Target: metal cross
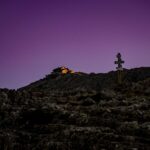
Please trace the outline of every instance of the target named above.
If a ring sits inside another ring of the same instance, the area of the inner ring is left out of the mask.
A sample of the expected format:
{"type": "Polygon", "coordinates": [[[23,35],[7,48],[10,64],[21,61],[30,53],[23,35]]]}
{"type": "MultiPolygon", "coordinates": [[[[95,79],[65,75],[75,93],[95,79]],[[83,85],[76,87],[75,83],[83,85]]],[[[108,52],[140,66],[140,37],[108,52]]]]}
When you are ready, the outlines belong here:
{"type": "Polygon", "coordinates": [[[118,64],[118,66],[116,67],[118,74],[118,84],[122,84],[122,83],[123,74],[122,76],[123,71],[122,73],[123,69],[122,65],[124,62],[121,57],[121,54],[119,53],[115,56],[117,57],[117,61],[113,62],[116,64],[118,64]]]}
{"type": "Polygon", "coordinates": [[[123,70],[122,65],[124,62],[121,57],[121,54],[119,52],[116,56],[118,60],[113,63],[117,64],[119,65],[115,68],[118,70],[123,70]]]}

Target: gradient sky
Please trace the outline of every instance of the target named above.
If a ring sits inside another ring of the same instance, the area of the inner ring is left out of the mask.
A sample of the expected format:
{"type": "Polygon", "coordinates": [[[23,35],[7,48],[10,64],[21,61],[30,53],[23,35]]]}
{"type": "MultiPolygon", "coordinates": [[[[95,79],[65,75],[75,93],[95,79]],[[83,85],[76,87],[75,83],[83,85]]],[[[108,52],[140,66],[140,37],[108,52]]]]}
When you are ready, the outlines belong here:
{"type": "Polygon", "coordinates": [[[49,73],[56,67],[64,65],[76,71],[91,72],[107,72],[115,69],[115,65],[113,63],[117,52],[121,52],[122,56],[125,61],[124,68],[130,68],[144,66],[150,66],[150,0],[0,0],[0,88],[18,88],[44,77],[45,75],[49,73]]]}

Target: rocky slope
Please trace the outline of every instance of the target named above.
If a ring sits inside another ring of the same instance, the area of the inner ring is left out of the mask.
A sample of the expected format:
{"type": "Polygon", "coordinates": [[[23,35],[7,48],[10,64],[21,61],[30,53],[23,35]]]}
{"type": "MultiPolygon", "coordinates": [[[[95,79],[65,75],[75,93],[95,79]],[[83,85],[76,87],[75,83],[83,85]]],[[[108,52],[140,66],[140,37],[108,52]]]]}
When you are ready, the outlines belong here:
{"type": "Polygon", "coordinates": [[[101,150],[124,150],[128,149],[135,150],[150,150],[150,72],[150,68],[139,68],[124,71],[124,81],[122,85],[117,85],[116,82],[117,72],[110,72],[106,74],[87,74],[81,73],[58,75],[51,74],[40,80],[20,89],[16,90],[0,89],[0,150],[101,150]]]}

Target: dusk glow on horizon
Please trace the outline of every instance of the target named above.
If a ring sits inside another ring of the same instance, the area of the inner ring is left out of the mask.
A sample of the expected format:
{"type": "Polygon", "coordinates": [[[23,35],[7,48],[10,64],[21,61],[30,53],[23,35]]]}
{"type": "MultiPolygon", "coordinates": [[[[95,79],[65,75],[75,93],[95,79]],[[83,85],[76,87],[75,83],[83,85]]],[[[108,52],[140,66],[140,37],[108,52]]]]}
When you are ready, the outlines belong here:
{"type": "Polygon", "coordinates": [[[150,67],[150,0],[1,0],[0,3],[0,88],[19,88],[37,80],[38,80],[48,74],[55,68],[59,66],[65,66],[75,71],[88,72],[86,73],[94,72],[99,73],[104,72],[108,72],[115,69],[114,61],[118,52],[122,53],[122,58],[125,62],[123,67],[128,69],[138,67],[150,67]]]}

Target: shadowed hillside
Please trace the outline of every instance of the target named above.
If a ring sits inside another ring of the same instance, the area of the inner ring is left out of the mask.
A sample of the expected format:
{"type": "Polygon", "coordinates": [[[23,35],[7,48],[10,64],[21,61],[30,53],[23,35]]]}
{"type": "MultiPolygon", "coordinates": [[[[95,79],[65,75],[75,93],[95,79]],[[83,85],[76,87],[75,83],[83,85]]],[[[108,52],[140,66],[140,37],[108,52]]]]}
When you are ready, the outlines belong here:
{"type": "Polygon", "coordinates": [[[53,72],[41,80],[34,82],[27,86],[16,90],[0,89],[0,150],[101,150],[99,149],[108,150],[149,150],[150,148],[150,78],[150,67],[145,67],[128,70],[124,69],[123,80],[123,85],[117,85],[117,72],[113,71],[108,73],[93,74],[95,73],[88,74],[77,72],[78,73],[66,69],[63,74],[53,72]]]}

